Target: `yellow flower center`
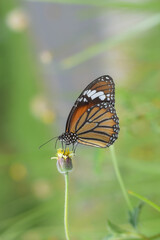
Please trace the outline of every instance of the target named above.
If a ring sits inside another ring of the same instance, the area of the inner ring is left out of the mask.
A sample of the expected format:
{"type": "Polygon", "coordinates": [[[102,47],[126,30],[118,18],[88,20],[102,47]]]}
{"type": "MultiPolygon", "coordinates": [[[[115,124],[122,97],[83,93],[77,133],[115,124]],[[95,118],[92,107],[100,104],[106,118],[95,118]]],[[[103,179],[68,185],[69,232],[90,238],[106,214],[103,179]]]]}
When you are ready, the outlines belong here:
{"type": "Polygon", "coordinates": [[[56,156],[58,157],[53,157],[50,159],[55,159],[62,158],[66,160],[68,156],[69,157],[72,157],[74,155],[73,151],[70,151],[68,147],[66,150],[64,150],[60,148],[61,149],[57,149],[57,153],[56,156]]]}

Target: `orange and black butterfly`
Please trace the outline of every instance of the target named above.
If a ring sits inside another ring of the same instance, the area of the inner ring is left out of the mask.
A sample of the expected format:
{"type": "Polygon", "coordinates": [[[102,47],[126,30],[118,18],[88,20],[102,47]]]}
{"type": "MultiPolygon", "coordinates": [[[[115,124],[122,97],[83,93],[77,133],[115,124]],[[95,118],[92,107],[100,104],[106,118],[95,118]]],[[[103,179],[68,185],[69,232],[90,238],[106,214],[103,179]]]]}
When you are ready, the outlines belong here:
{"type": "Polygon", "coordinates": [[[85,88],[76,101],[69,114],[66,125],[65,133],[64,133],[57,138],[62,142],[63,147],[63,143],[67,145],[73,144],[73,150],[78,143],[90,146],[102,148],[108,147],[115,142],[118,137],[119,129],[120,131],[119,124],[119,119],[117,116],[116,111],[114,107],[115,103],[115,85],[113,80],[109,75],[105,75],[98,78],[93,81],[85,88]]]}

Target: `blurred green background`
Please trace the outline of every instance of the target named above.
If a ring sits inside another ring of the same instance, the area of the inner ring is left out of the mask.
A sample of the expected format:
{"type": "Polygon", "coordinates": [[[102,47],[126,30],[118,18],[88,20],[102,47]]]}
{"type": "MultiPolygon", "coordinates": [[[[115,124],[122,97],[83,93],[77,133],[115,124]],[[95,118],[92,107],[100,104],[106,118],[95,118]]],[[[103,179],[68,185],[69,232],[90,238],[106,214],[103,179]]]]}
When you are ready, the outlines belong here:
{"type": "MultiPolygon", "coordinates": [[[[56,154],[53,141],[39,151],[38,146],[52,137],[59,135],[63,132],[68,113],[75,99],[86,85],[95,78],[104,74],[109,74],[115,79],[116,87],[116,107],[120,122],[120,130],[119,138],[115,144],[116,153],[121,173],[127,189],[134,191],[148,198],[154,202],[160,205],[160,164],[159,160],[160,152],[159,144],[160,134],[160,1],[97,1],[69,0],[29,1],[0,0],[0,7],[0,136],[0,240],[64,240],[63,217],[64,187],[64,177],[56,170],[56,161],[49,159],[56,154]]],[[[71,239],[79,240],[98,239],[107,239],[107,219],[124,227],[128,226],[128,210],[114,172],[109,149],[97,149],[81,146],[77,150],[74,160],[74,170],[70,175],[69,219],[71,239]]],[[[148,236],[160,233],[160,214],[145,204],[142,210],[139,222],[139,231],[148,236]]],[[[137,206],[138,200],[130,196],[133,206],[137,206]]]]}

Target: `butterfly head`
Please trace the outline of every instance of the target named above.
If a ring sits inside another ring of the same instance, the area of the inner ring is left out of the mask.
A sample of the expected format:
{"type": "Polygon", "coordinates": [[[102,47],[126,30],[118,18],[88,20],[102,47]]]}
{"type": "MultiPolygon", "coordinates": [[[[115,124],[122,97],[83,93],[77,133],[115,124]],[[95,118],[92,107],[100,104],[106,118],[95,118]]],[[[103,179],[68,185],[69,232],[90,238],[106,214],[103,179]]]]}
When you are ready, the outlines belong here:
{"type": "Polygon", "coordinates": [[[60,141],[65,143],[66,145],[75,144],[73,143],[77,142],[77,140],[78,138],[76,133],[71,133],[73,132],[70,133],[66,132],[64,133],[58,137],[58,141],[59,139],[60,141]]]}

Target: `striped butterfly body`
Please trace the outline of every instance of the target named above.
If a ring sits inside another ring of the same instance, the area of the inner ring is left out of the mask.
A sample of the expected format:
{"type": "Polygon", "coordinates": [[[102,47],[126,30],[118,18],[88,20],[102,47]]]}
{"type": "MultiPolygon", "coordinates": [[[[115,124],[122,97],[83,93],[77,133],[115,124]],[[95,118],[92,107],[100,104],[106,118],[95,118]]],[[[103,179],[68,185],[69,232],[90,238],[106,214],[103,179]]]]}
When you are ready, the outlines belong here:
{"type": "Polygon", "coordinates": [[[83,91],[76,101],[74,105],[69,114],[66,125],[65,133],[58,137],[58,139],[67,145],[73,144],[73,147],[77,145],[78,143],[90,146],[98,147],[103,148],[108,147],[115,142],[118,137],[119,129],[120,131],[119,124],[119,120],[117,116],[116,111],[114,107],[115,103],[115,85],[112,78],[108,75],[104,75],[91,82],[83,91]]]}

